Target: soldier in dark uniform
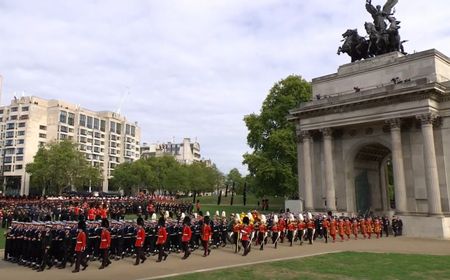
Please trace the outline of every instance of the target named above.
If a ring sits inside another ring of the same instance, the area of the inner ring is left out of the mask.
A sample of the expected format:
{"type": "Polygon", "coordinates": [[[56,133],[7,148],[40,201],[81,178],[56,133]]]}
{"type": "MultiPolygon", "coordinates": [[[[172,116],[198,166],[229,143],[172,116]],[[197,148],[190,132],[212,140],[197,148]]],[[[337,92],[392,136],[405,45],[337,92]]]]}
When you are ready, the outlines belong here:
{"type": "Polygon", "coordinates": [[[52,226],[48,223],[45,227],[45,231],[42,235],[41,239],[42,243],[42,256],[43,254],[42,261],[40,267],[37,271],[40,272],[44,270],[47,265],[49,269],[53,266],[51,252],[51,247],[53,238],[52,235],[52,226]]]}
{"type": "Polygon", "coordinates": [[[61,233],[60,238],[62,239],[61,244],[61,252],[62,256],[61,260],[61,264],[58,268],[63,269],[65,268],[68,261],[73,264],[73,260],[72,251],[73,253],[72,246],[72,242],[71,227],[67,225],[61,233]]]}

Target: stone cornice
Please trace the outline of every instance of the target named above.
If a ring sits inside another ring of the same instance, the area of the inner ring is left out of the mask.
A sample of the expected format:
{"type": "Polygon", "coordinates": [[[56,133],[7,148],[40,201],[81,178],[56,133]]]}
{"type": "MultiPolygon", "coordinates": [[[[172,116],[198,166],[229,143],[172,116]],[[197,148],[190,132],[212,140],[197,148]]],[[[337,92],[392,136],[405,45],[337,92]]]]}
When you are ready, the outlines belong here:
{"type": "Polygon", "coordinates": [[[450,99],[450,95],[447,88],[437,83],[429,84],[411,87],[403,88],[396,90],[394,87],[392,91],[388,88],[384,88],[384,91],[371,94],[362,92],[360,93],[348,94],[344,96],[332,97],[326,99],[326,102],[309,102],[305,104],[300,108],[291,110],[288,119],[291,121],[306,117],[306,118],[324,115],[332,113],[339,113],[380,106],[403,102],[427,99],[431,99],[440,102],[445,99],[450,99]]]}

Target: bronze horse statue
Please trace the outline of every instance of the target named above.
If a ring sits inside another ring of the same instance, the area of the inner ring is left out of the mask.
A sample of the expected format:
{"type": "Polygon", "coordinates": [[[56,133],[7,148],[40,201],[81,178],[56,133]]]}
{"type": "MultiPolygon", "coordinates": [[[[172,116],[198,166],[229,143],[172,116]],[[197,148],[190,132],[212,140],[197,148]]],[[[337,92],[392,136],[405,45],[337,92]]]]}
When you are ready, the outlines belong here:
{"type": "Polygon", "coordinates": [[[358,35],[357,29],[349,29],[344,33],[342,35],[344,42],[342,46],[338,48],[337,54],[346,53],[351,57],[351,61],[353,62],[364,59],[368,58],[369,54],[368,50],[369,48],[369,44],[367,40],[363,37],[358,35]]]}

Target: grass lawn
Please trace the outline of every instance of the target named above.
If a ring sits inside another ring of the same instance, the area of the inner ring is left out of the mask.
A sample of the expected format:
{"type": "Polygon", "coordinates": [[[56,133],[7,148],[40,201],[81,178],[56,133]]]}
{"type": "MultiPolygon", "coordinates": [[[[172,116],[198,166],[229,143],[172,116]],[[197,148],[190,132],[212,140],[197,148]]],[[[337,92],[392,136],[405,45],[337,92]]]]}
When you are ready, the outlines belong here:
{"type": "Polygon", "coordinates": [[[402,279],[450,279],[450,256],[405,255],[401,254],[387,254],[344,252],[294,260],[276,262],[209,272],[186,275],[177,277],[167,278],[173,280],[210,279],[221,280],[256,279],[260,280],[269,279],[309,279],[313,280],[332,279],[402,279]]]}
{"type": "Polygon", "coordinates": [[[4,235],[5,229],[4,229],[0,227],[0,249],[4,249],[5,245],[5,237],[4,235]]]}

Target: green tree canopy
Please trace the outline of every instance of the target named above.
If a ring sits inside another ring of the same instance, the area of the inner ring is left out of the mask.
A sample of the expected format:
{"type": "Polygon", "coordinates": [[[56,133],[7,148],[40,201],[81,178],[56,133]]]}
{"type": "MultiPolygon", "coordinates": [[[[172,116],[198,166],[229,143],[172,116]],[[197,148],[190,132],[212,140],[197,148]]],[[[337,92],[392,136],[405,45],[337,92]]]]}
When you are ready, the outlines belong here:
{"type": "Polygon", "coordinates": [[[174,193],[179,191],[186,192],[192,191],[205,192],[214,190],[222,181],[222,174],[214,167],[209,167],[201,162],[195,162],[190,165],[180,164],[174,157],[168,156],[162,157],[153,157],[145,159],[141,159],[132,163],[125,163],[118,165],[112,174],[112,186],[116,189],[122,189],[128,194],[134,193],[141,189],[145,189],[151,192],[158,190],[162,190],[174,193]]]}
{"type": "Polygon", "coordinates": [[[241,174],[237,168],[234,168],[230,170],[226,177],[226,183],[228,184],[230,191],[234,182],[235,189],[234,191],[239,194],[240,194],[243,192],[244,182],[245,181],[241,174]]]}
{"type": "Polygon", "coordinates": [[[244,164],[247,164],[250,174],[252,185],[252,191],[259,196],[268,195],[282,195],[295,196],[297,193],[297,161],[296,144],[295,125],[287,121],[287,117],[290,110],[298,106],[302,102],[309,101],[311,97],[311,84],[299,76],[291,75],[286,78],[276,83],[271,89],[262,106],[260,114],[252,114],[245,116],[244,120],[249,131],[247,138],[248,145],[253,149],[253,153],[246,153],[244,156],[244,164]]]}
{"type": "Polygon", "coordinates": [[[52,142],[40,148],[36,154],[32,163],[27,164],[26,171],[31,174],[31,182],[34,188],[43,193],[61,194],[65,190],[71,190],[83,187],[91,184],[95,186],[99,185],[101,181],[101,173],[99,169],[91,166],[89,162],[85,159],[84,154],[77,150],[77,145],[70,141],[63,141],[59,142],[52,142]]]}

